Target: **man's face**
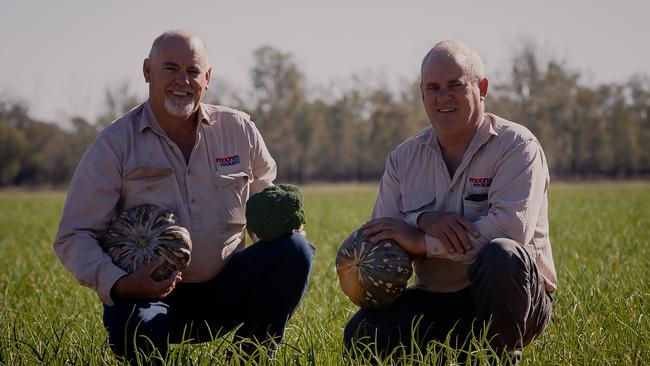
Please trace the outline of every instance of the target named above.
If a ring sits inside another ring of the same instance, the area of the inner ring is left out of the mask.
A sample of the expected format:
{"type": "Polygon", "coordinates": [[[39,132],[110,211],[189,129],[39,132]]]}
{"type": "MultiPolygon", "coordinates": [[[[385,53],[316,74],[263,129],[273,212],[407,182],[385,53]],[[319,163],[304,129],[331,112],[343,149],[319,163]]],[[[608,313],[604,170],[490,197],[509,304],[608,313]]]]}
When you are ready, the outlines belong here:
{"type": "Polygon", "coordinates": [[[165,41],[160,45],[150,59],[146,59],[143,66],[144,78],[149,84],[149,99],[153,111],[158,113],[166,113],[171,116],[187,118],[197,111],[199,104],[208,87],[210,79],[211,70],[207,65],[205,51],[198,41],[174,38],[165,41]]]}
{"type": "Polygon", "coordinates": [[[423,103],[427,114],[432,125],[439,133],[444,134],[461,136],[475,132],[483,117],[483,102],[487,94],[487,78],[479,82],[476,75],[470,75],[463,66],[450,57],[434,56],[422,67],[421,91],[423,103]]]}

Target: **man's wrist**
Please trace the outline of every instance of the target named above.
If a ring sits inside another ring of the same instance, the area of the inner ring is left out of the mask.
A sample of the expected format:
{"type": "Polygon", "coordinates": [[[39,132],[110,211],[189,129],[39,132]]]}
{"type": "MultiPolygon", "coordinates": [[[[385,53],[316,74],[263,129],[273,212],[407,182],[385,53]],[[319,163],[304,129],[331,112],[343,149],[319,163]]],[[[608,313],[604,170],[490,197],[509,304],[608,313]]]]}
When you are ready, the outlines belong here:
{"type": "Polygon", "coordinates": [[[428,211],[422,211],[424,212],[420,212],[417,216],[415,222],[416,227],[421,230],[424,225],[424,221],[423,221],[428,211]]]}
{"type": "Polygon", "coordinates": [[[418,228],[417,221],[422,212],[417,212],[415,213],[411,213],[406,215],[403,220],[408,224],[416,228],[418,228]]]}
{"type": "Polygon", "coordinates": [[[117,300],[122,298],[123,294],[122,293],[122,289],[121,287],[124,281],[124,276],[122,276],[114,283],[110,290],[110,296],[113,300],[117,300]]]}

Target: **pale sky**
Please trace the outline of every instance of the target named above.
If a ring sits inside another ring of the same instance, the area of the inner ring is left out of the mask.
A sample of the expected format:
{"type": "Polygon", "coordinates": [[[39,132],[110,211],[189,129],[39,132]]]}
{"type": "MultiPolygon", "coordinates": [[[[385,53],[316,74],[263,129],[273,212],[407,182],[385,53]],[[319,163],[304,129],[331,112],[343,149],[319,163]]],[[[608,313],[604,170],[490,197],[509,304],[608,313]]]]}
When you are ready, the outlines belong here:
{"type": "Polygon", "coordinates": [[[549,0],[543,1],[504,0],[482,1],[428,1],[346,0],[312,1],[306,0],[174,1],[160,0],[119,1],[61,0],[56,1],[0,0],[0,35],[1,39],[0,96],[27,102],[32,116],[48,121],[61,120],[77,115],[94,120],[103,106],[105,88],[128,82],[133,92],[145,99],[147,90],[141,74],[142,61],[156,36],[167,29],[186,28],[196,31],[207,41],[213,70],[213,89],[224,80],[233,88],[243,91],[252,89],[249,72],[253,64],[252,50],[263,45],[270,45],[282,51],[291,53],[310,86],[324,86],[348,82],[353,74],[364,74],[374,82],[395,85],[404,80],[414,80],[418,73],[420,60],[431,46],[441,40],[452,38],[465,42],[481,54],[492,77],[506,71],[512,51],[524,39],[532,40],[573,69],[582,71],[587,82],[625,82],[636,73],[650,74],[650,48],[647,40],[650,35],[650,2],[644,0],[594,1],[549,0]]]}

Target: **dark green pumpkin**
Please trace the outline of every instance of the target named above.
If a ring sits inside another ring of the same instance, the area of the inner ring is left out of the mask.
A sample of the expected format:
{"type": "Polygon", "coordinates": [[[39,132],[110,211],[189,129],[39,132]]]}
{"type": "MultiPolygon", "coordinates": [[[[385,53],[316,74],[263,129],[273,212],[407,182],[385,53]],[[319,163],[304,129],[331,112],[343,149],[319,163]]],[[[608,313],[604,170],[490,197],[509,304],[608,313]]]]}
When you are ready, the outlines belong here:
{"type": "Polygon", "coordinates": [[[385,308],[394,302],[406,289],[408,280],[412,274],[412,260],[406,251],[396,242],[392,240],[382,240],[376,244],[371,242],[369,238],[362,235],[362,230],[358,229],[345,240],[339,249],[336,260],[336,268],[342,290],[352,302],[363,308],[370,309],[380,309],[385,308]]]}
{"type": "Polygon", "coordinates": [[[186,229],[176,224],[171,210],[149,204],[145,204],[128,209],[113,218],[108,229],[100,239],[101,247],[111,258],[117,266],[130,273],[136,271],[146,264],[160,257],[165,258],[165,263],[161,265],[152,273],[152,277],[157,281],[169,278],[174,271],[186,269],[190,262],[192,246],[189,233],[186,229]]]}

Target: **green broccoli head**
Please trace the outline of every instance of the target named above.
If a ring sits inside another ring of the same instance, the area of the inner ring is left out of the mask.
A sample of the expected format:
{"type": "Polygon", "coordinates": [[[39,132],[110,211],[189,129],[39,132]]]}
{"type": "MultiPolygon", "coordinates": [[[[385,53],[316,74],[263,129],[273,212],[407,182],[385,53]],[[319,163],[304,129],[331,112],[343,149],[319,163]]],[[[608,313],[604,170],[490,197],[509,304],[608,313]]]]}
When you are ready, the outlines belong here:
{"type": "Polygon", "coordinates": [[[248,200],[246,204],[246,217],[248,229],[253,232],[262,240],[269,241],[283,234],[302,227],[305,222],[305,214],[302,205],[303,197],[297,187],[289,184],[279,184],[281,185],[271,186],[266,188],[262,191],[252,195],[248,200]]]}

